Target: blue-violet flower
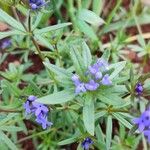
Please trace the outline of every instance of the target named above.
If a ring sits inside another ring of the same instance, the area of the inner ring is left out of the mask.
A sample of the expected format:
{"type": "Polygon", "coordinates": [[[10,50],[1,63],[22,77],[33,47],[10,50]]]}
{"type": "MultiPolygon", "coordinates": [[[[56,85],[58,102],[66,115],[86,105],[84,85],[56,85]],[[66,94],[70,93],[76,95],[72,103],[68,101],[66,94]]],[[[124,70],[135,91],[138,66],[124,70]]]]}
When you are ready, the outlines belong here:
{"type": "Polygon", "coordinates": [[[93,142],[91,138],[87,137],[82,143],[81,145],[84,150],[89,150],[90,146],[91,144],[92,146],[93,142]]]}
{"type": "Polygon", "coordinates": [[[135,90],[137,94],[137,95],[141,95],[143,92],[143,85],[141,83],[137,83],[135,89],[135,90]]]}

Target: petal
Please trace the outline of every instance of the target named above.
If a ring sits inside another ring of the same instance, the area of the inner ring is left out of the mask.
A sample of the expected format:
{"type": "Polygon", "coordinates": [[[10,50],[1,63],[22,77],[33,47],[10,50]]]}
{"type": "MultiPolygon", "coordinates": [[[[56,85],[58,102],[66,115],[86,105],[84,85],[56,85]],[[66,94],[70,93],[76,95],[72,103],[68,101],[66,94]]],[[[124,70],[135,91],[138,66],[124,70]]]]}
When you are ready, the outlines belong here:
{"type": "Polygon", "coordinates": [[[144,132],[143,131],[145,127],[144,124],[139,124],[138,129],[140,132],[144,132]]]}
{"type": "Polygon", "coordinates": [[[36,109],[35,114],[37,116],[39,116],[41,112],[41,109],[36,109]]]}
{"type": "Polygon", "coordinates": [[[135,124],[139,124],[141,120],[140,118],[135,118],[131,121],[135,124]]]}
{"type": "Polygon", "coordinates": [[[103,78],[101,82],[102,82],[103,85],[111,85],[112,83],[112,81],[110,79],[108,74],[106,74],[103,78]]]}

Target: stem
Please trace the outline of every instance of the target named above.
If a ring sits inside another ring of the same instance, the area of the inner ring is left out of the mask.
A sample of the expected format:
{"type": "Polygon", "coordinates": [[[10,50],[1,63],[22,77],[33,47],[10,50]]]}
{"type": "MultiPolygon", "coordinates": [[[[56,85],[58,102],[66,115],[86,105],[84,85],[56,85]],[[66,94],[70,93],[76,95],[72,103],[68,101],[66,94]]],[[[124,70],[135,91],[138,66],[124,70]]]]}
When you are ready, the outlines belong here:
{"type": "Polygon", "coordinates": [[[30,12],[29,10],[28,24],[28,32],[32,33],[31,34],[31,39],[34,45],[35,46],[38,53],[42,61],[44,61],[44,57],[37,43],[34,38],[34,36],[31,30],[31,17],[30,12]]]}
{"type": "Polygon", "coordinates": [[[44,57],[38,45],[33,36],[31,36],[31,39],[33,43],[36,48],[37,51],[39,55],[42,60],[43,61],[44,61],[44,57]]]}
{"type": "Polygon", "coordinates": [[[0,112],[6,112],[11,113],[12,112],[21,113],[23,111],[19,110],[12,110],[0,109],[0,112]]]}
{"type": "Polygon", "coordinates": [[[20,20],[17,14],[16,9],[13,5],[11,8],[14,16],[16,20],[20,22],[20,20]]]}
{"type": "Polygon", "coordinates": [[[31,20],[30,11],[29,9],[29,13],[28,22],[28,29],[30,33],[31,31],[31,20]]]}

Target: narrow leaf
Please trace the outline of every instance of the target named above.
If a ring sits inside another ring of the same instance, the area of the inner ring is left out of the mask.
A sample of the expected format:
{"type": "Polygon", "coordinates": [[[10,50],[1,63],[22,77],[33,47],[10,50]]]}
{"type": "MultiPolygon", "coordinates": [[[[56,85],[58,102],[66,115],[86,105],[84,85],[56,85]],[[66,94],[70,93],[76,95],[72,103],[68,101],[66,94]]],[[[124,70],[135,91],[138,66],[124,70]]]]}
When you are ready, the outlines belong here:
{"type": "Polygon", "coordinates": [[[113,64],[109,66],[110,69],[114,68],[115,69],[110,76],[110,79],[112,79],[116,77],[117,75],[118,77],[118,74],[122,71],[126,64],[126,61],[121,61],[123,62],[120,62],[113,64]]]}
{"type": "Polygon", "coordinates": [[[51,44],[47,39],[42,36],[38,34],[36,34],[35,37],[37,39],[39,43],[43,45],[52,50],[54,50],[53,46],[51,44]]]}
{"type": "Polygon", "coordinates": [[[93,135],[94,137],[94,128],[95,126],[94,119],[95,121],[94,116],[94,101],[91,99],[84,99],[87,101],[83,108],[83,120],[85,127],[89,134],[93,135]]]}
{"type": "Polygon", "coordinates": [[[110,150],[111,145],[112,133],[112,117],[109,115],[107,119],[106,133],[106,150],[110,150]]]}
{"type": "Polygon", "coordinates": [[[92,60],[92,56],[90,50],[88,46],[84,41],[82,44],[82,50],[83,48],[82,54],[85,67],[88,68],[89,65],[90,67],[92,60]]]}
{"type": "Polygon", "coordinates": [[[126,127],[130,129],[132,128],[132,125],[120,115],[117,113],[113,113],[113,116],[126,127]]]}
{"type": "Polygon", "coordinates": [[[48,32],[54,31],[65,27],[71,25],[71,23],[64,23],[55,25],[47,27],[46,27],[42,29],[38,29],[34,30],[34,34],[42,34],[48,32]]]}
{"type": "Polygon", "coordinates": [[[80,9],[79,16],[78,15],[79,19],[85,21],[90,24],[95,26],[99,26],[103,24],[104,22],[105,21],[98,16],[98,15],[91,11],[86,9],[82,9],[81,11],[80,9]]]}
{"type": "Polygon", "coordinates": [[[63,91],[58,92],[42,97],[37,99],[36,101],[40,103],[47,104],[61,104],[66,102],[69,101],[73,100],[73,99],[75,96],[74,91],[67,90],[63,90],[63,91]]]}
{"type": "Polygon", "coordinates": [[[7,146],[12,150],[18,150],[18,149],[14,143],[1,131],[0,132],[0,140],[1,140],[5,143],[6,143],[7,146]]]}
{"type": "Polygon", "coordinates": [[[1,9],[0,10],[0,17],[4,22],[8,24],[14,28],[25,32],[25,30],[22,24],[20,23],[12,17],[6,13],[6,12],[1,9]]]}
{"type": "Polygon", "coordinates": [[[68,71],[63,68],[61,68],[55,65],[51,64],[48,62],[43,62],[44,65],[51,71],[58,75],[58,76],[66,78],[71,79],[72,73],[68,71]]]}
{"type": "Polygon", "coordinates": [[[81,76],[83,76],[85,71],[85,67],[83,61],[83,60],[77,48],[76,50],[74,47],[72,47],[70,53],[71,58],[73,62],[74,66],[76,69],[77,73],[81,76]]]}

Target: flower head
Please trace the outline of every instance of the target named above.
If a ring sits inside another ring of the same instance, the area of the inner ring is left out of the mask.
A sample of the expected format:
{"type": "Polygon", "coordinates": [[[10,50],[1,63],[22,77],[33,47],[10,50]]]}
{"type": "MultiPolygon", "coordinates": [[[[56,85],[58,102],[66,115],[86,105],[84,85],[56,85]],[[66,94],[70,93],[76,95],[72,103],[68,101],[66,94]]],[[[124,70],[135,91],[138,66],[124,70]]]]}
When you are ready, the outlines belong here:
{"type": "Polygon", "coordinates": [[[136,93],[139,95],[141,95],[143,92],[143,85],[141,83],[137,83],[135,89],[136,93]]]}
{"type": "Polygon", "coordinates": [[[93,80],[90,80],[89,82],[85,84],[86,89],[90,91],[92,91],[96,90],[99,86],[100,85],[93,80]]]}
{"type": "Polygon", "coordinates": [[[98,71],[99,73],[99,66],[96,64],[92,65],[94,66],[89,66],[88,68],[90,73],[93,75],[95,75],[98,71]]]}
{"type": "Polygon", "coordinates": [[[47,120],[48,111],[49,111],[46,105],[36,102],[34,101],[38,98],[32,95],[30,95],[27,99],[26,101],[23,105],[23,106],[25,110],[25,114],[28,115],[32,114],[33,115],[37,118],[36,119],[35,121],[39,124],[42,125],[42,128],[45,129],[50,126],[52,125],[52,123],[48,121],[47,120]]]}
{"type": "Polygon", "coordinates": [[[47,116],[45,115],[40,114],[36,119],[36,122],[39,124],[41,124],[43,129],[47,129],[45,128],[52,126],[50,125],[54,125],[52,124],[54,123],[47,121],[47,116]]]}
{"type": "Polygon", "coordinates": [[[32,95],[30,95],[27,99],[27,100],[23,105],[23,106],[25,110],[25,115],[28,115],[32,113],[34,108],[33,107],[32,102],[36,100],[38,98],[32,95]]]}
{"type": "Polygon", "coordinates": [[[78,83],[80,84],[76,85],[75,93],[77,94],[86,92],[85,84],[83,83],[78,83]]]}
{"type": "Polygon", "coordinates": [[[29,0],[29,3],[32,10],[36,10],[41,8],[42,7],[46,5],[46,4],[45,0],[29,0]]]}
{"type": "Polygon", "coordinates": [[[150,143],[150,109],[149,109],[145,111],[144,111],[139,118],[135,118],[133,119],[133,123],[137,125],[138,127],[138,129],[141,133],[142,131],[147,138],[148,138],[148,142],[150,143]]]}
{"type": "Polygon", "coordinates": [[[0,48],[5,49],[7,48],[12,44],[10,39],[6,39],[3,41],[2,42],[0,46],[0,48]]]}
{"type": "Polygon", "coordinates": [[[108,86],[112,84],[112,81],[110,79],[108,74],[106,74],[106,69],[107,71],[108,69],[108,64],[105,60],[101,59],[99,59],[96,63],[88,67],[88,69],[85,73],[86,76],[88,76],[88,81],[84,82],[81,81],[79,76],[76,74],[73,75],[72,78],[71,78],[75,86],[75,92],[76,94],[83,93],[87,91],[93,91],[97,90],[101,83],[102,84],[108,86]],[[102,74],[104,74],[105,72],[105,75],[102,74]]]}
{"type": "Polygon", "coordinates": [[[32,104],[35,110],[35,115],[38,116],[43,113],[43,114],[47,114],[48,110],[48,108],[43,104],[35,102],[32,103],[32,104]]]}
{"type": "Polygon", "coordinates": [[[101,83],[104,85],[111,85],[112,83],[112,81],[110,79],[108,74],[104,75],[104,77],[102,79],[101,83]]]}
{"type": "Polygon", "coordinates": [[[84,150],[88,150],[91,144],[92,146],[93,142],[91,138],[87,137],[82,143],[81,146],[82,146],[84,150]]]}
{"type": "Polygon", "coordinates": [[[71,79],[72,79],[72,80],[76,86],[80,84],[79,76],[76,74],[74,74],[71,79]]]}

